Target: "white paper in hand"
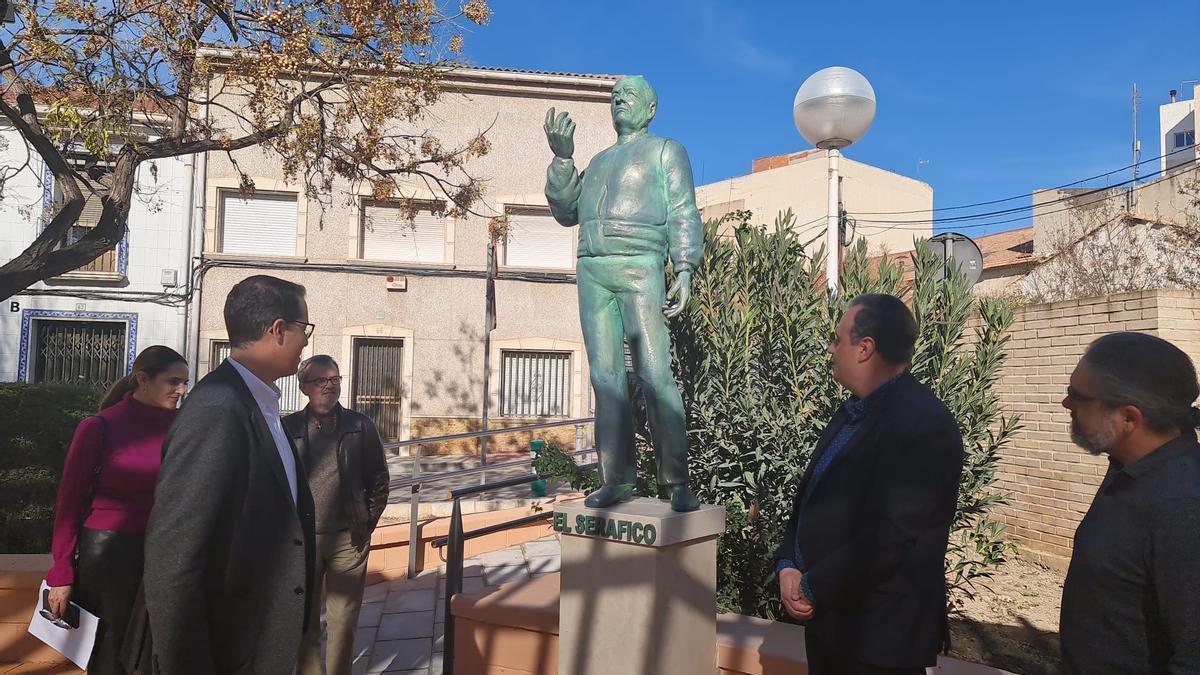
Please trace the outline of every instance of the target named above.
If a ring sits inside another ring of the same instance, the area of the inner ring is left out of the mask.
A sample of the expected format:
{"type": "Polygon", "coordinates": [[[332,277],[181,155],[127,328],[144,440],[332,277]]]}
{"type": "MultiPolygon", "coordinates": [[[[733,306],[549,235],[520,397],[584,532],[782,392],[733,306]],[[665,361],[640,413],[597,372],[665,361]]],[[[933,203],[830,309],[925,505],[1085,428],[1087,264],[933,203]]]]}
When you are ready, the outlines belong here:
{"type": "Polygon", "coordinates": [[[28,631],[49,646],[60,653],[82,669],[86,670],[96,637],[98,618],[94,615],[79,608],[79,628],[69,629],[60,628],[39,613],[42,606],[42,599],[48,587],[44,580],[39,590],[28,631]]]}

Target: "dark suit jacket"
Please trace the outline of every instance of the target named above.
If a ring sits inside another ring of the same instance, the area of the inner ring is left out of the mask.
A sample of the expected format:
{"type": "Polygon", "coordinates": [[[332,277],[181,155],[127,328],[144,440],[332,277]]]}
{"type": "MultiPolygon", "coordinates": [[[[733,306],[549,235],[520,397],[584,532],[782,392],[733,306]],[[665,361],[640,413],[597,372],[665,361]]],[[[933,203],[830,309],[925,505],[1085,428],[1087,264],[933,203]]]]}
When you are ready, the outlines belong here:
{"type": "Polygon", "coordinates": [[[798,489],[792,512],[777,558],[793,559],[797,535],[815,608],[815,617],[806,624],[806,638],[855,661],[882,667],[932,667],[946,635],[946,593],[944,565],[949,532],[954,516],[963,458],[961,434],[950,412],[927,387],[906,372],[884,392],[858,430],[825,471],[800,515],[800,502],[818,460],[845,419],[840,410],[824,432],[798,489]]]}
{"type": "MultiPolygon", "coordinates": [[[[338,405],[336,409],[338,434],[337,463],[342,494],[347,499],[346,508],[352,519],[351,538],[354,546],[359,547],[367,544],[388,502],[390,476],[380,436],[373,422],[366,416],[338,405]]],[[[289,437],[302,457],[306,457],[308,410],[301,410],[284,418],[283,423],[289,437]]]]}
{"type": "Polygon", "coordinates": [[[145,593],[153,642],[153,671],[160,675],[286,674],[293,671],[311,600],[315,542],[312,498],[297,458],[297,499],[294,504],[279,454],[262,413],[238,371],[225,362],[193,388],[164,442],[164,456],[146,536],[145,593]]]}

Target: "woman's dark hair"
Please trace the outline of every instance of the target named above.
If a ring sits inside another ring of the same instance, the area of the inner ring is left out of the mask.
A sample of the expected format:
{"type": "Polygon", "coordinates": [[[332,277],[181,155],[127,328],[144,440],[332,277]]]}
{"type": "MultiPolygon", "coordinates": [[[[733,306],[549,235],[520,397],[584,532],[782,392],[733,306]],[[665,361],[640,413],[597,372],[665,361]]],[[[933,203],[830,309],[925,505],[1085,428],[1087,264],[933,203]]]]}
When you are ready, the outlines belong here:
{"type": "Polygon", "coordinates": [[[1193,405],[1200,393],[1196,370],[1188,355],[1170,342],[1148,334],[1132,332],[1118,332],[1098,338],[1090,344],[1082,359],[1097,377],[1097,391],[1093,393],[1106,407],[1113,408],[1129,405],[1139,409],[1149,429],[1161,433],[1177,430],[1185,433],[1200,426],[1200,413],[1193,405]]]}
{"type": "Polygon", "coordinates": [[[143,350],[135,359],[131,373],[113,384],[106,392],[100,405],[101,411],[119,402],[128,394],[136,390],[138,385],[136,375],[139,372],[145,373],[147,377],[152,378],[163,372],[171,366],[177,363],[186,363],[186,359],[173,349],[162,345],[154,345],[143,350]]]}

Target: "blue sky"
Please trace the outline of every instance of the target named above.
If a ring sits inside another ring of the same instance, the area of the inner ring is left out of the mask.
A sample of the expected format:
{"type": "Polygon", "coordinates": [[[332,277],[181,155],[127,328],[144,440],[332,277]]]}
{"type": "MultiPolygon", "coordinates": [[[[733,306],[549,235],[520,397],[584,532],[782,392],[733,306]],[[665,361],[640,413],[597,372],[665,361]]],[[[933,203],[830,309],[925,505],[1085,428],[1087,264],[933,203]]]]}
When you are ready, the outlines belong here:
{"type": "MultiPolygon", "coordinates": [[[[846,151],[846,156],[931,183],[938,208],[1020,195],[1124,167],[1131,163],[1131,85],[1136,81],[1142,96],[1138,127],[1145,160],[1158,155],[1158,107],[1184,80],[1200,78],[1200,40],[1195,28],[1196,2],[1154,2],[1155,12],[1123,2],[807,2],[697,0],[573,2],[538,0],[492,0],[492,23],[467,37],[464,55],[474,65],[595,73],[643,73],[659,91],[660,110],[652,129],[682,141],[690,152],[697,184],[748,173],[752,159],[808,148],[793,126],[790,109],[797,88],[809,74],[832,64],[857,68],[873,83],[878,101],[877,119],[867,136],[846,151]]],[[[975,234],[1023,226],[1017,222],[963,230],[975,234]]],[[[1028,205],[1029,197],[982,210],[1028,205]]]]}

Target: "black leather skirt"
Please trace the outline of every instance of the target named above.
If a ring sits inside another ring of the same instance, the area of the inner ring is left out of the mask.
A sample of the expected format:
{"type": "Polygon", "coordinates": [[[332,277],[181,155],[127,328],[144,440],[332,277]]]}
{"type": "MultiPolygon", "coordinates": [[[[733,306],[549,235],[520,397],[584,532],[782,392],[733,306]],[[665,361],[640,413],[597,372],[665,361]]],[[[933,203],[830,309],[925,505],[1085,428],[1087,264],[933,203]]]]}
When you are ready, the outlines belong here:
{"type": "Polygon", "coordinates": [[[97,638],[87,672],[96,675],[124,675],[125,671],[120,662],[120,654],[131,612],[143,576],[144,562],[144,534],[81,528],[78,540],[78,557],[76,583],[72,593],[72,600],[99,618],[97,638]]]}

